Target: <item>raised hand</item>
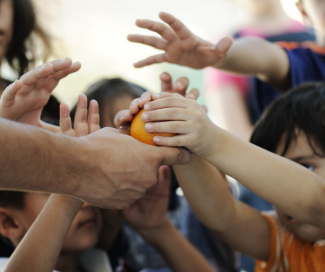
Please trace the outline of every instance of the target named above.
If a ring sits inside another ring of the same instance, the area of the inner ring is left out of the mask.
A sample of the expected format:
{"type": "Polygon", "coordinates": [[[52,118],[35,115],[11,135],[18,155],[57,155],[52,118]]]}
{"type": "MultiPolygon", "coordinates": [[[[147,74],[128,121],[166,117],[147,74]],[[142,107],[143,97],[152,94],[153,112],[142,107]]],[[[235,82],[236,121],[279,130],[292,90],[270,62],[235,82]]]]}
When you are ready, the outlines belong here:
{"type": "Polygon", "coordinates": [[[61,79],[79,70],[82,65],[78,62],[73,63],[69,57],[61,60],[56,60],[37,67],[25,74],[19,79],[5,89],[0,101],[0,117],[6,118],[14,121],[46,128],[51,130],[58,131],[60,129],[47,126],[47,124],[41,121],[40,118],[43,108],[47,103],[51,94],[61,79]]]}
{"type": "Polygon", "coordinates": [[[67,104],[63,103],[60,106],[60,127],[63,134],[68,135],[74,137],[80,137],[85,136],[96,131],[100,129],[99,120],[99,110],[97,101],[93,100],[90,102],[89,109],[89,115],[87,109],[87,97],[84,95],[80,95],[78,100],[74,123],[74,129],[72,128],[72,124],[70,116],[69,108],[67,104]]]}
{"type": "Polygon", "coordinates": [[[128,223],[137,231],[141,234],[145,231],[150,231],[159,228],[164,225],[167,221],[166,215],[168,206],[169,198],[169,189],[171,177],[171,173],[168,166],[161,166],[158,172],[158,180],[157,184],[148,190],[143,198],[137,201],[129,207],[123,211],[124,216],[128,223]]]}
{"type": "Polygon", "coordinates": [[[233,42],[231,37],[226,37],[222,39],[215,45],[196,36],[179,20],[170,14],[160,11],[159,18],[169,25],[169,27],[162,23],[144,19],[144,20],[137,19],[136,24],[138,27],[147,29],[157,33],[162,37],[138,35],[128,35],[128,40],[132,42],[145,44],[166,52],[159,54],[149,57],[134,64],[134,66],[138,68],[157,63],[168,62],[186,66],[197,69],[201,69],[210,66],[215,65],[220,62],[225,58],[226,54],[233,42]]]}
{"type": "MultiPolygon", "coordinates": [[[[188,94],[187,92],[186,94],[189,83],[189,79],[186,77],[182,77],[178,79],[173,83],[172,78],[169,73],[165,72],[160,75],[161,85],[161,93],[167,92],[168,93],[176,93],[186,98],[194,100],[197,100],[200,94],[199,90],[196,88],[191,89],[188,94]]],[[[207,112],[207,108],[205,105],[201,105],[205,112],[207,112]]]]}
{"type": "MultiPolygon", "coordinates": [[[[146,92],[139,98],[133,100],[130,106],[129,110],[122,110],[117,113],[114,119],[114,124],[115,122],[116,127],[129,127],[130,124],[134,117],[144,105],[146,103],[161,98],[160,94],[150,92],[146,92]]],[[[172,79],[169,73],[165,72],[160,75],[161,85],[161,93],[167,92],[170,93],[177,93],[187,98],[196,100],[200,94],[197,88],[193,88],[187,95],[186,93],[189,83],[188,78],[184,77],[178,78],[173,84],[172,79]]],[[[206,107],[204,106],[206,112],[206,107]]]]}

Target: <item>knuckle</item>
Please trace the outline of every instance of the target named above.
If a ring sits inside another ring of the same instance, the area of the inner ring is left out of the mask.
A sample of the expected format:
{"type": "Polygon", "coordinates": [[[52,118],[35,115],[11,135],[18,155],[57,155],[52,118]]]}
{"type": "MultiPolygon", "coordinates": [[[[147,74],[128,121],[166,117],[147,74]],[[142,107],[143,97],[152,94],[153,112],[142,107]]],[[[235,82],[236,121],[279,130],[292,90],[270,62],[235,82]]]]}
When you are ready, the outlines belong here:
{"type": "Polygon", "coordinates": [[[169,118],[173,118],[176,117],[177,113],[177,109],[173,108],[169,108],[171,109],[168,109],[168,116],[169,118]]]}
{"type": "Polygon", "coordinates": [[[180,124],[177,122],[172,122],[170,123],[170,127],[174,132],[174,130],[178,130],[180,128],[180,124]]]}

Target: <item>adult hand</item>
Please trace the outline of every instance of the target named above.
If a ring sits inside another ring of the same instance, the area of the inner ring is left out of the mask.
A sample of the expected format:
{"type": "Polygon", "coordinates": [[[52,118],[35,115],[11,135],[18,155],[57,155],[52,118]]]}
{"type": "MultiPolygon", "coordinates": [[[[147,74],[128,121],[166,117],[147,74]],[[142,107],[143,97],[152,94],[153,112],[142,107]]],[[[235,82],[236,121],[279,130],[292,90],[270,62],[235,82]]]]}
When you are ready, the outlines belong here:
{"type": "Polygon", "coordinates": [[[75,184],[69,194],[81,199],[88,203],[102,208],[117,209],[126,208],[135,201],[143,197],[145,193],[148,189],[156,184],[159,166],[166,165],[185,164],[189,162],[190,158],[190,154],[187,150],[182,148],[160,147],[151,146],[140,142],[126,134],[125,136],[126,131],[109,128],[104,128],[87,136],[76,139],[79,143],[79,148],[74,148],[75,156],[80,161],[76,164],[70,164],[71,171],[78,169],[82,174],[75,180],[75,184]]]}
{"type": "Polygon", "coordinates": [[[160,11],[159,18],[169,25],[169,27],[162,23],[149,20],[136,20],[136,26],[150,30],[160,35],[161,37],[138,35],[128,35],[128,40],[132,42],[145,44],[166,52],[159,54],[149,57],[134,64],[134,66],[138,68],[157,63],[167,62],[186,66],[197,69],[201,69],[222,62],[231,46],[233,41],[231,37],[226,37],[222,39],[215,45],[196,36],[179,20],[170,14],[160,11]]]}

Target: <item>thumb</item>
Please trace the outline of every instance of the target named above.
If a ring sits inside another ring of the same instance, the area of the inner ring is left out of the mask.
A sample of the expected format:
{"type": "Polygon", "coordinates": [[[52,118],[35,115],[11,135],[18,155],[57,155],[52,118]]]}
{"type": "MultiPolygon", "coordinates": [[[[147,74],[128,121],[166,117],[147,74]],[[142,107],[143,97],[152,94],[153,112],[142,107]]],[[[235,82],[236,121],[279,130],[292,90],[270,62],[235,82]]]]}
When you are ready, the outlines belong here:
{"type": "Polygon", "coordinates": [[[189,163],[190,159],[190,153],[187,149],[183,148],[167,147],[161,147],[157,148],[156,146],[156,151],[160,152],[161,158],[160,165],[183,165],[189,163]]]}
{"type": "Polygon", "coordinates": [[[232,45],[233,43],[233,38],[229,36],[225,36],[227,37],[222,38],[216,45],[214,49],[216,51],[221,54],[226,54],[232,45]]]}

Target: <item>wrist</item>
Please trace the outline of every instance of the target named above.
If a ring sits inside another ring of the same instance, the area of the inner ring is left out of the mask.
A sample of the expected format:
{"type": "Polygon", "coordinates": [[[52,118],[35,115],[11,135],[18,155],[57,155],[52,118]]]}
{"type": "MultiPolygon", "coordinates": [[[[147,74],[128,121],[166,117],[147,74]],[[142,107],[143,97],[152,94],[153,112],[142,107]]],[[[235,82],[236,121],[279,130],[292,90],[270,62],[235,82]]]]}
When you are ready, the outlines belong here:
{"type": "Polygon", "coordinates": [[[157,228],[137,229],[136,230],[142,237],[148,243],[153,246],[156,246],[160,244],[171,236],[172,231],[174,228],[173,224],[166,218],[166,220],[164,224],[157,228]]]}

